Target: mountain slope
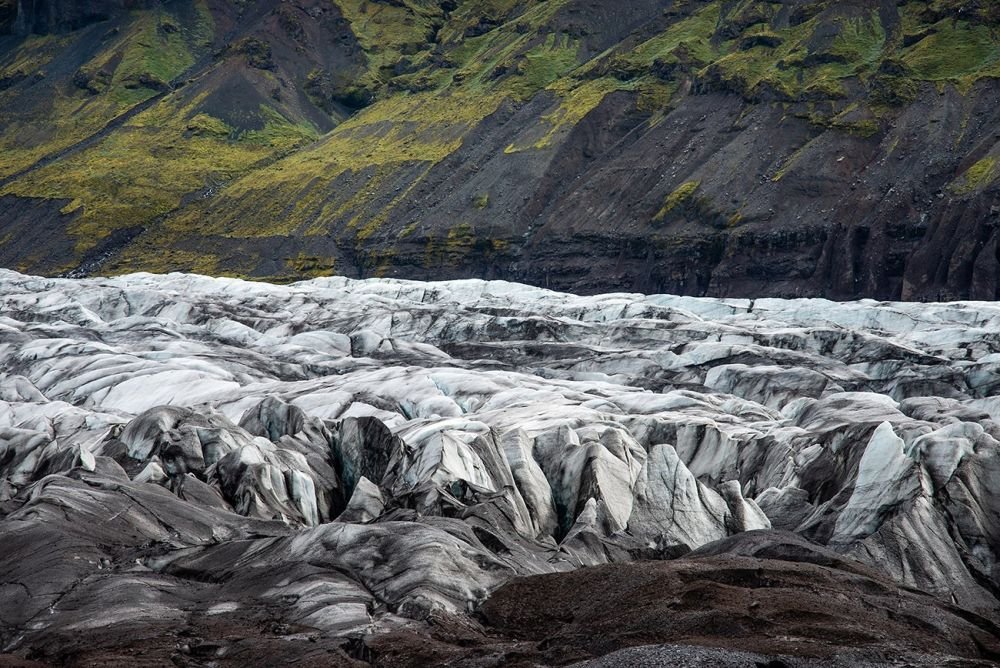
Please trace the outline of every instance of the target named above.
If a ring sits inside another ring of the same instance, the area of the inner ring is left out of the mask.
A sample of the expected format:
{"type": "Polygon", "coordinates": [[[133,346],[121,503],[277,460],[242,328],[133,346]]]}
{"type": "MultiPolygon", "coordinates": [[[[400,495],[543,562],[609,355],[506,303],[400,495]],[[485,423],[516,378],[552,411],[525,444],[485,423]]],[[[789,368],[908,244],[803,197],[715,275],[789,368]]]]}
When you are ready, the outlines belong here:
{"type": "Polygon", "coordinates": [[[0,263],[40,273],[191,270],[278,279],[333,273],[421,278],[502,277],[576,291],[623,289],[701,294],[907,298],[998,297],[997,124],[1000,64],[1000,12],[990,3],[962,1],[633,1],[624,5],[593,0],[452,0],[244,2],[176,0],[128,10],[99,2],[90,10],[49,8],[58,20],[7,18],[0,101],[3,122],[0,263]]]}

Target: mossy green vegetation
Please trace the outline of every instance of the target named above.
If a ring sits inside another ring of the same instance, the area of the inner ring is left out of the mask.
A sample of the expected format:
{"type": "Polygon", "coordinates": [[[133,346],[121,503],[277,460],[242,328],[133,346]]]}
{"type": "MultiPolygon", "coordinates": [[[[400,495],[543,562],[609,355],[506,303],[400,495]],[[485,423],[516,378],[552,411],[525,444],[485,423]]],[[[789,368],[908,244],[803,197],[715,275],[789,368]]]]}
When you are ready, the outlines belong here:
{"type": "Polygon", "coordinates": [[[528,50],[516,58],[511,65],[512,75],[504,89],[517,99],[527,99],[541,89],[555,81],[578,65],[577,59],[578,47],[577,41],[567,35],[549,34],[544,42],[528,50]]]}
{"type": "Polygon", "coordinates": [[[505,241],[477,237],[474,225],[463,221],[449,228],[443,239],[429,237],[424,248],[423,266],[427,268],[460,266],[472,253],[480,253],[488,257],[503,253],[508,247],[505,241]]]}
{"type": "MultiPolygon", "coordinates": [[[[160,9],[136,14],[133,29],[129,31],[115,50],[109,56],[120,59],[112,77],[112,84],[128,88],[147,88],[158,89],[169,86],[173,80],[193,64],[195,56],[190,45],[171,15],[160,9]]],[[[95,66],[102,67],[109,63],[96,62],[95,66]]]]}
{"type": "Polygon", "coordinates": [[[471,225],[467,223],[461,223],[449,229],[445,244],[446,251],[450,253],[465,253],[469,251],[475,242],[475,238],[474,231],[471,225]]]}
{"type": "Polygon", "coordinates": [[[681,184],[666,197],[661,207],[652,220],[658,222],[663,220],[681,205],[692,198],[700,186],[700,181],[688,181],[681,184]]]}
{"type": "Polygon", "coordinates": [[[187,271],[201,274],[218,276],[234,274],[220,268],[219,258],[208,250],[198,251],[173,247],[164,247],[159,244],[152,244],[140,239],[139,245],[128,250],[130,257],[124,259],[126,263],[141,260],[144,270],[154,273],[168,273],[174,271],[187,271]]]}
{"type": "Polygon", "coordinates": [[[945,19],[929,27],[929,33],[902,53],[902,61],[911,71],[914,78],[936,81],[947,80],[967,86],[980,76],[999,76],[1000,47],[995,28],[966,21],[956,21],[945,19]]]}
{"type": "MultiPolygon", "coordinates": [[[[361,239],[373,236],[387,215],[392,202],[378,203],[371,196],[381,184],[402,178],[399,173],[412,173],[418,179],[425,175],[428,167],[443,160],[459,147],[466,132],[494,109],[503,99],[486,100],[463,94],[416,93],[377,102],[346,121],[313,145],[231,184],[224,191],[225,200],[234,203],[223,212],[215,212],[207,226],[196,208],[173,218],[168,223],[177,233],[199,224],[203,230],[225,236],[250,237],[292,233],[323,234],[328,220],[345,220],[361,239]],[[354,177],[360,179],[361,187],[331,190],[320,185],[340,179],[350,183],[354,177]],[[261,212],[258,198],[262,185],[273,195],[263,199],[272,209],[261,212]],[[242,209],[241,202],[252,202],[253,210],[242,209]],[[258,221],[263,214],[270,223],[262,227],[258,221]]],[[[417,184],[411,180],[395,199],[403,197],[417,184]]]]}
{"type": "Polygon", "coordinates": [[[70,199],[72,210],[83,209],[69,231],[78,238],[78,250],[84,252],[116,228],[142,225],[178,207],[184,196],[234,179],[255,164],[273,158],[315,138],[318,134],[313,126],[291,123],[271,109],[262,111],[269,119],[262,131],[236,133],[219,119],[190,111],[197,103],[180,109],[169,100],[138,115],[121,129],[89,149],[33,172],[7,186],[2,193],[70,199]]]}
{"type": "Polygon", "coordinates": [[[398,236],[399,239],[403,239],[407,238],[411,236],[415,233],[419,226],[419,222],[414,221],[403,228],[400,232],[398,236]]]}
{"type": "MultiPolygon", "coordinates": [[[[787,100],[814,99],[836,99],[844,96],[842,80],[871,73],[877,65],[886,43],[886,33],[875,11],[859,16],[830,18],[818,15],[803,23],[776,31],[774,39],[754,41],[751,48],[723,48],[727,52],[704,69],[704,73],[736,87],[746,95],[753,97],[766,91],[787,100]],[[822,41],[816,35],[822,25],[825,34],[833,32],[835,36],[822,41]]],[[[746,46],[746,37],[739,44],[746,46]]]]}
{"type": "Polygon", "coordinates": [[[359,207],[358,212],[351,219],[348,227],[355,228],[363,217],[367,219],[356,233],[356,241],[361,242],[378,232],[396,206],[405,201],[409,195],[431,168],[434,163],[427,163],[421,174],[411,181],[410,185],[397,194],[391,201],[373,216],[369,215],[365,216],[366,210],[363,208],[368,201],[367,197],[358,197],[356,193],[353,198],[359,207]]]}
{"type": "Polygon", "coordinates": [[[41,36],[33,35],[25,38],[17,48],[11,52],[0,66],[0,80],[11,82],[19,78],[40,74],[44,74],[46,66],[54,60],[61,49],[71,44],[72,39],[65,36],[47,35],[41,36]]]}
{"type": "Polygon", "coordinates": [[[364,49],[368,60],[367,70],[358,76],[356,81],[348,87],[360,102],[367,102],[384,89],[398,65],[430,50],[432,39],[441,23],[443,11],[438,4],[416,0],[404,0],[392,3],[377,2],[372,0],[335,0],[336,5],[350,24],[351,29],[364,49]]]}
{"type": "Polygon", "coordinates": [[[998,174],[998,159],[993,156],[987,156],[977,161],[964,172],[951,186],[951,190],[957,194],[967,194],[979,190],[993,182],[998,174]]]}
{"type": "Polygon", "coordinates": [[[878,61],[886,45],[887,36],[877,11],[873,10],[869,15],[853,18],[845,18],[837,23],[839,30],[828,51],[828,58],[839,59],[843,62],[852,65],[855,71],[863,71],[878,61]]]}
{"type": "Polygon", "coordinates": [[[710,63],[721,55],[720,47],[713,38],[720,19],[722,2],[709,3],[691,16],[681,18],[669,26],[664,32],[641,43],[634,48],[620,52],[614,52],[608,56],[610,68],[615,71],[642,74],[647,73],[655,63],[670,64],[693,63],[703,65],[710,63]]]}
{"type": "Polygon", "coordinates": [[[28,77],[47,89],[45,98],[49,103],[43,114],[22,102],[16,89],[0,90],[0,121],[5,126],[0,141],[0,176],[5,176],[27,168],[44,157],[61,151],[101,130],[106,124],[138,104],[169,88],[172,82],[210,48],[214,27],[211,15],[204,0],[194,3],[193,22],[186,23],[163,7],[132,12],[118,31],[110,34],[96,54],[77,71],[70,82],[46,81],[45,70],[49,65],[66,66],[59,62],[73,46],[73,36],[29,37],[10,53],[0,67],[0,79],[28,77]]]}
{"type": "Polygon", "coordinates": [[[322,276],[333,275],[336,263],[334,258],[299,253],[299,254],[293,257],[285,258],[285,266],[296,275],[305,278],[312,278],[322,276]]]}
{"type": "Polygon", "coordinates": [[[556,137],[574,126],[601,103],[607,94],[623,88],[622,84],[609,76],[580,82],[572,79],[560,79],[547,88],[559,97],[559,103],[552,111],[542,116],[541,121],[547,125],[538,139],[525,145],[511,144],[505,148],[505,153],[514,153],[522,150],[547,148],[553,144],[556,137]]]}

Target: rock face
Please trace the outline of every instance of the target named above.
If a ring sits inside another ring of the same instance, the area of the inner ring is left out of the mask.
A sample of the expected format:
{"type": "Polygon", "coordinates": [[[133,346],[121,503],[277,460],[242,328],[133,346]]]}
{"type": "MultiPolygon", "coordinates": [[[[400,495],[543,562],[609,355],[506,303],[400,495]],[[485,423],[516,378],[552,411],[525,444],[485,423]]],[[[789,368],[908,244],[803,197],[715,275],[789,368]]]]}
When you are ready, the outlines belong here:
{"type": "Polygon", "coordinates": [[[288,280],[330,274],[421,279],[498,278],[580,293],[626,290],[698,295],[904,299],[997,299],[1000,294],[1000,151],[995,130],[1000,120],[1000,11],[996,3],[949,0],[630,1],[550,0],[541,5],[511,0],[357,2],[353,0],[123,2],[119,0],[0,0],[0,59],[0,265],[50,276],[179,270],[288,280]]]}
{"type": "Polygon", "coordinates": [[[757,656],[829,656],[852,647],[859,664],[905,657],[918,664],[997,659],[1000,526],[998,387],[1000,380],[1000,309],[986,303],[912,304],[810,300],[723,300],[629,294],[578,297],[505,282],[462,281],[435,283],[329,278],[282,286],[178,274],[85,280],[41,279],[4,271],[0,284],[0,652],[42,662],[247,662],[252,656],[424,666],[450,657],[463,665],[482,665],[489,654],[549,663],[588,659],[636,645],[704,644],[719,644],[757,656]],[[609,598],[614,580],[659,582],[648,591],[687,591],[673,604],[659,594],[604,644],[581,641],[620,621],[601,605],[569,624],[566,611],[609,598]],[[638,631],[671,608],[677,625],[647,633],[638,631]],[[810,617],[792,625],[786,603],[798,596],[810,617]],[[547,602],[544,586],[572,592],[563,602],[547,602]],[[695,550],[681,561],[623,568],[635,560],[673,559],[695,550]],[[855,626],[823,636],[824,621],[855,626]],[[845,602],[819,613],[827,595],[845,602]],[[538,598],[518,617],[528,591],[538,598]],[[787,638],[814,638],[806,649],[787,638]]]}

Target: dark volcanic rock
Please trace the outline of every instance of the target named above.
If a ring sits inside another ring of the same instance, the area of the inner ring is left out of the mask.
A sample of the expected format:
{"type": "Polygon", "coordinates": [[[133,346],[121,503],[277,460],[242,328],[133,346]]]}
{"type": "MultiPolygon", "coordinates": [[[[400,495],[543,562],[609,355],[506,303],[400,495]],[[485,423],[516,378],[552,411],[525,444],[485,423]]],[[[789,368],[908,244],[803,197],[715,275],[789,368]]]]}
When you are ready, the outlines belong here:
{"type": "Polygon", "coordinates": [[[522,580],[499,589],[482,609],[487,624],[515,636],[540,640],[549,661],[576,651],[598,656],[624,646],[672,643],[718,646],[767,654],[822,658],[853,653],[856,659],[880,663],[925,654],[923,661],[947,661],[943,658],[988,660],[1000,659],[1000,629],[989,619],[971,617],[930,597],[902,590],[878,575],[860,576],[861,564],[842,563],[840,567],[819,566],[786,547],[782,536],[768,558],[740,556],[742,540],[764,541],[768,538],[749,533],[730,541],[728,546],[706,547],[711,556],[685,557],[673,562],[608,566],[522,580]]]}
{"type": "Polygon", "coordinates": [[[567,665],[586,667],[685,665],[729,667],[788,666],[879,666],[901,664],[916,666],[988,666],[1000,658],[1000,628],[995,621],[974,615],[926,595],[900,588],[872,569],[782,532],[748,532],[707,546],[675,561],[610,565],[515,580],[498,589],[481,609],[481,633],[457,633],[443,624],[422,641],[401,633],[391,633],[368,640],[378,665],[415,666],[430,660],[458,666],[483,666],[501,656],[504,666],[567,665]]]}

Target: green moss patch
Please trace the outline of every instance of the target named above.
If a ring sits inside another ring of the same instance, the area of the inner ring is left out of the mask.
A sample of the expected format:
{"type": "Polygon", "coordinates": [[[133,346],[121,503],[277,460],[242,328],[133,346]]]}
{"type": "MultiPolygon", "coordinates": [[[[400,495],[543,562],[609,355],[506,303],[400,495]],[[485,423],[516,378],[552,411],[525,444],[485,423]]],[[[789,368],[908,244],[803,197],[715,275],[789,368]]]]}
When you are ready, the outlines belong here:
{"type": "Polygon", "coordinates": [[[679,186],[666,197],[661,207],[652,220],[658,222],[663,220],[672,212],[680,206],[691,199],[700,186],[700,181],[688,181],[679,186]]]}
{"type": "Polygon", "coordinates": [[[912,71],[914,77],[927,80],[960,80],[991,72],[1000,57],[1000,43],[993,28],[964,21],[943,20],[932,26],[930,34],[903,52],[902,60],[912,71]]]}

